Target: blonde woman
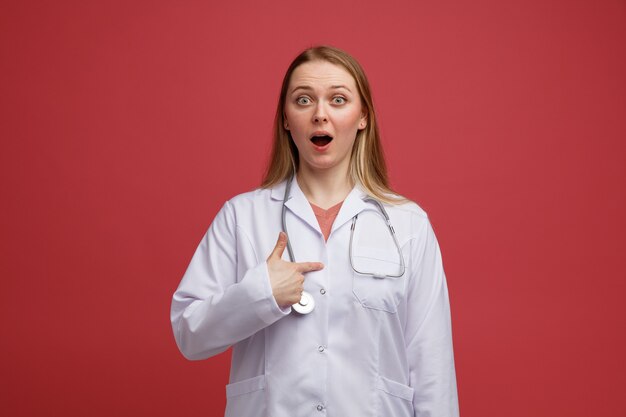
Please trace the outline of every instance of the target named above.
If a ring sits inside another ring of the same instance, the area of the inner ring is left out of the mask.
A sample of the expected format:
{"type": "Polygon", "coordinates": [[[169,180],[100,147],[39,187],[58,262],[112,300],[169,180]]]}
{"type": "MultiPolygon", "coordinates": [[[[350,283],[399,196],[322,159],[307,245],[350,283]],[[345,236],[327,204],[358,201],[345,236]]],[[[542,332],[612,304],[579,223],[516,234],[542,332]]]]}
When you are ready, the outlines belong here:
{"type": "Polygon", "coordinates": [[[225,203],[202,240],[172,300],[171,319],[176,342],[183,355],[191,360],[207,359],[233,346],[230,382],[226,389],[226,417],[287,417],[310,416],[361,417],[458,416],[458,409],[448,294],[439,248],[425,211],[390,189],[368,81],[359,63],[344,51],[325,45],[304,50],[290,65],[283,80],[275,121],[273,151],[261,188],[235,197],[225,203]]]}

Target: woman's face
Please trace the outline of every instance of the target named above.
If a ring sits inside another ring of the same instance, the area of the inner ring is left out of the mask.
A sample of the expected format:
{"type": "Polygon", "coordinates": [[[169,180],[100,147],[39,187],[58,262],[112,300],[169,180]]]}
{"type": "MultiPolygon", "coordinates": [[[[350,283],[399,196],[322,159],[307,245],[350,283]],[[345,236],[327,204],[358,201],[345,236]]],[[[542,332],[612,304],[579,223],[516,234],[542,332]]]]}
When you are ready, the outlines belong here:
{"type": "Polygon", "coordinates": [[[291,134],[299,153],[300,170],[313,171],[336,169],[340,172],[348,172],[351,152],[358,131],[366,127],[367,120],[354,79],[343,67],[324,61],[311,61],[298,66],[292,73],[285,99],[284,113],[285,127],[291,134]]]}

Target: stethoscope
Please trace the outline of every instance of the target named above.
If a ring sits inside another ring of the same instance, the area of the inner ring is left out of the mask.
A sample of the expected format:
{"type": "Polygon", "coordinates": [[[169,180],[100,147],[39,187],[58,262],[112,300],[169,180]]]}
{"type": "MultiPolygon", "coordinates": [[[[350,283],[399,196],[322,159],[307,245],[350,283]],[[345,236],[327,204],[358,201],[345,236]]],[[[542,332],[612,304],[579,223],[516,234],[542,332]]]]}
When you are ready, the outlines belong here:
{"type": "MultiPolygon", "coordinates": [[[[374,203],[382,214],[385,219],[387,225],[399,255],[400,263],[400,273],[395,275],[377,272],[368,272],[357,270],[354,265],[353,260],[353,236],[356,225],[358,214],[353,217],[350,231],[349,250],[349,259],[352,269],[357,273],[363,275],[367,275],[378,278],[398,278],[404,275],[406,269],[403,255],[398,242],[394,228],[391,224],[390,219],[384,207],[381,202],[371,197],[366,197],[362,200],[374,203]]],[[[315,301],[311,294],[306,291],[302,291],[300,302],[292,305],[293,310],[301,314],[307,314],[313,311],[315,307],[315,301]]],[[[290,190],[294,177],[292,176],[287,182],[284,195],[282,210],[282,228],[284,233],[288,235],[286,224],[286,202],[290,197],[290,190]]],[[[296,262],[289,238],[287,239],[287,249],[291,262],[296,262]]]]}

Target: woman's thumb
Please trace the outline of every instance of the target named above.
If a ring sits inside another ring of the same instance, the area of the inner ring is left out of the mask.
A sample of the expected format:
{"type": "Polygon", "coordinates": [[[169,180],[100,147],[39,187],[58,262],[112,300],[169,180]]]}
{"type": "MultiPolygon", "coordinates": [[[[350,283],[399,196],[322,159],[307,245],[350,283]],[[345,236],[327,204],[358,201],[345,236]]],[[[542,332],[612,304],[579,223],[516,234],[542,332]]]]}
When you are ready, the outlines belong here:
{"type": "Polygon", "coordinates": [[[268,260],[272,258],[280,259],[281,258],[287,243],[287,236],[282,230],[279,234],[277,242],[272,252],[268,258],[268,260]]]}

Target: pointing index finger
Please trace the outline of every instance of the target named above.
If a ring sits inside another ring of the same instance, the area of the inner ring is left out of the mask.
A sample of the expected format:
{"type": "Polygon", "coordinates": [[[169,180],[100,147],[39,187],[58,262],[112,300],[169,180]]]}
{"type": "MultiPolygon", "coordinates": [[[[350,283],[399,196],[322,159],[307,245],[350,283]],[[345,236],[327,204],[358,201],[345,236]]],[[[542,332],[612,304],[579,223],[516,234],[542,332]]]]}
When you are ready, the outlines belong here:
{"type": "Polygon", "coordinates": [[[320,270],[324,268],[323,264],[319,262],[303,262],[301,263],[297,263],[297,270],[300,272],[308,272],[320,270]]]}

